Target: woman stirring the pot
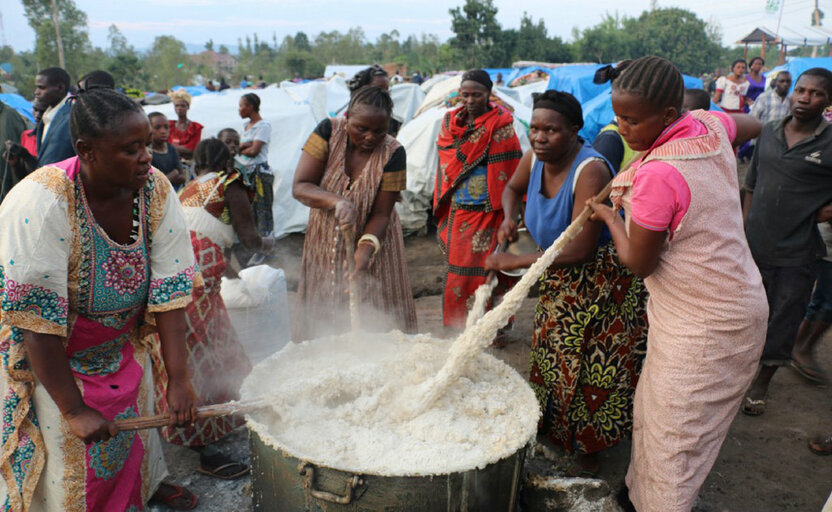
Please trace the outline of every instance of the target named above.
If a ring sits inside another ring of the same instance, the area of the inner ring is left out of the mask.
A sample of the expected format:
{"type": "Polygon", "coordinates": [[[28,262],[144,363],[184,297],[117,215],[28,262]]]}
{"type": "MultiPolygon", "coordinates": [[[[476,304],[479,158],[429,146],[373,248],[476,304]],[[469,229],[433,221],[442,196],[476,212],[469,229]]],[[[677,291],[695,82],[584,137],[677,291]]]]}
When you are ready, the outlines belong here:
{"type": "MultiPolygon", "coordinates": [[[[300,341],[322,334],[350,330],[346,315],[331,317],[347,311],[349,280],[361,277],[362,281],[357,302],[389,316],[395,328],[408,332],[416,331],[416,316],[406,261],[401,225],[393,205],[406,185],[406,155],[404,147],[387,133],[394,103],[388,93],[377,87],[365,87],[353,93],[345,118],[326,119],[318,125],[304,146],[293,184],[293,197],[312,208],[304,244],[301,278],[298,289],[299,312],[296,316],[294,339],[300,341]],[[347,275],[347,244],[354,244],[354,275],[347,275]],[[322,326],[321,314],[327,314],[326,326],[322,326]]],[[[374,327],[364,324],[380,315],[361,312],[362,327],[374,327]]],[[[388,330],[389,325],[378,325],[379,329],[388,330]]]]}
{"type": "Polygon", "coordinates": [[[139,510],[153,497],[172,507],[186,509],[196,506],[196,497],[187,490],[159,483],[166,471],[156,431],[117,432],[113,420],[153,414],[148,348],[139,334],[157,330],[169,384],[166,397],[171,415],[171,424],[186,425],[194,421],[196,400],[186,368],[185,312],[194,282],[194,258],[179,200],[165,175],[151,168],[150,125],[139,104],[108,88],[79,93],[72,108],[70,128],[77,156],[35,171],[12,190],[0,209],[0,309],[2,368],[5,382],[2,469],[7,489],[6,503],[14,510],[139,510]]]}
{"type": "Polygon", "coordinates": [[[625,211],[626,221],[607,205],[588,203],[594,211],[593,219],[603,221],[610,231],[622,263],[643,279],[650,294],[648,305],[649,330],[647,355],[635,395],[632,455],[626,479],[630,498],[639,512],[690,512],[699,490],[714,463],[746,391],[753,379],[764,344],[768,305],[761,278],[746,241],[737,188],[736,160],[732,147],[760,133],[760,123],[749,116],[700,111],[682,113],[684,83],[681,74],[670,61],[652,56],[623,62],[612,71],[612,103],[623,139],[642,156],[613,180],[613,203],[625,211]]]}
{"type": "MultiPolygon", "coordinates": [[[[549,440],[578,453],[577,463],[568,471],[574,476],[593,477],[599,470],[598,452],[614,445],[629,434],[632,424],[632,400],[646,347],[647,327],[645,306],[646,292],[643,283],[620,264],[608,230],[601,221],[589,222],[557,258],[540,280],[540,296],[536,311],[532,346],[530,383],[536,394],[543,413],[539,429],[549,440]],[[574,330],[575,324],[582,325],[579,333],[574,330]]],[[[547,248],[583,210],[585,201],[599,193],[614,175],[608,162],[577,135],[583,125],[582,108],[571,94],[550,90],[537,96],[534,102],[529,137],[533,148],[525,154],[503,193],[502,200],[506,216],[497,234],[500,243],[517,239],[517,226],[513,219],[526,194],[525,223],[539,247],[547,248]]],[[[498,252],[487,259],[486,269],[508,270],[529,267],[541,253],[520,256],[498,252]]]]}

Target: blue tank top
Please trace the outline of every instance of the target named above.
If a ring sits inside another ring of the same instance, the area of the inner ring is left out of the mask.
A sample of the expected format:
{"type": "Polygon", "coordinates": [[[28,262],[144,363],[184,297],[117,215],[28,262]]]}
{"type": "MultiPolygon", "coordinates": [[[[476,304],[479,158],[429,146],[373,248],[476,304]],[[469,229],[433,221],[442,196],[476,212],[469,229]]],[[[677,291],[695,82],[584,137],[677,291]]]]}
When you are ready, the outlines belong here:
{"type": "MultiPolygon", "coordinates": [[[[525,223],[531,235],[540,247],[544,249],[548,248],[569,225],[572,221],[572,214],[574,206],[574,196],[573,187],[577,170],[584,161],[591,158],[598,158],[604,161],[612,176],[615,174],[608,161],[588,144],[584,143],[575,158],[571,168],[560,189],[553,198],[546,197],[543,192],[543,185],[544,163],[534,158],[527,193],[527,200],[525,214],[525,223]]],[[[601,246],[612,240],[608,229],[605,225],[601,230],[598,246],[601,246]]]]}

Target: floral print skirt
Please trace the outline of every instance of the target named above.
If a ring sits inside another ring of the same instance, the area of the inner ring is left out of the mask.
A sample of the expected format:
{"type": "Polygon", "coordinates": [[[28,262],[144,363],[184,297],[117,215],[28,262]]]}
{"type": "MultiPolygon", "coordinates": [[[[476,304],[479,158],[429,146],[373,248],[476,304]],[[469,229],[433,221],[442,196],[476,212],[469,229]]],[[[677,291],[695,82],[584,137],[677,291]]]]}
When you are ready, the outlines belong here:
{"type": "Polygon", "coordinates": [[[618,260],[614,245],[610,242],[598,248],[594,261],[578,266],[548,270],[540,279],[540,296],[535,315],[533,341],[530,357],[530,383],[538,398],[543,414],[538,431],[571,452],[592,453],[611,447],[628,434],[632,427],[632,401],[645,354],[647,336],[646,289],[642,281],[630,273],[618,260]]]}

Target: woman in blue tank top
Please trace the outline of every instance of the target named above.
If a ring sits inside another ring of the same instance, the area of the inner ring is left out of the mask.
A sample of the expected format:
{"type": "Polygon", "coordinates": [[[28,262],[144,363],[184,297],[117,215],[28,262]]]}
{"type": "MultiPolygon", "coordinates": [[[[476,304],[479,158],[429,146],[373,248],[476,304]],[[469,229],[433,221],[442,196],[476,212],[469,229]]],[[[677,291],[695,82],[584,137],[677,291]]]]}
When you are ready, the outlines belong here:
{"type": "MultiPolygon", "coordinates": [[[[620,264],[608,231],[601,222],[588,222],[541,278],[539,300],[536,310],[530,362],[530,384],[535,391],[543,413],[538,433],[578,455],[570,473],[576,476],[594,476],[599,469],[598,452],[614,445],[629,434],[632,424],[632,399],[646,348],[647,327],[645,306],[647,296],[643,283],[620,264]]],[[[517,235],[516,213],[526,194],[525,225],[541,248],[549,247],[581,211],[586,201],[601,191],[614,174],[609,163],[577,135],[583,125],[581,105],[571,94],[550,90],[535,98],[529,136],[532,147],[522,158],[502,197],[506,217],[498,232],[498,241],[515,240],[517,235]]],[[[501,253],[492,255],[485,264],[488,269],[507,270],[529,267],[541,253],[521,256],[501,253]]]]}

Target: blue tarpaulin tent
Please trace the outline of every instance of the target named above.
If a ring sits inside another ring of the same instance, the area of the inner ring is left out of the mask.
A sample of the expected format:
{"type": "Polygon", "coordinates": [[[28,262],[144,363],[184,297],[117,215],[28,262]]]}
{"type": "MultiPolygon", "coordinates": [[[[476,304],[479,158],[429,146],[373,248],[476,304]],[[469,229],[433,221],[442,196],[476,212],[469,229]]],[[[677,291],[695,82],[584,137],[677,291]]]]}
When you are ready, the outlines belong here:
{"type": "Polygon", "coordinates": [[[506,84],[509,82],[505,79],[516,70],[514,68],[484,68],[483,70],[487,72],[492,82],[497,82],[497,74],[501,74],[504,83],[506,84]]]}
{"type": "Polygon", "coordinates": [[[832,71],[832,57],[821,57],[817,58],[794,58],[784,65],[776,67],[767,73],[767,78],[771,76],[775,76],[779,71],[786,70],[790,72],[792,77],[792,89],[800,74],[809,69],[819,67],[832,71]]]}
{"type": "Polygon", "coordinates": [[[4,93],[0,93],[0,101],[10,106],[16,110],[30,122],[34,124],[35,121],[32,112],[32,104],[23,97],[17,94],[4,93]]]}
{"type": "Polygon", "coordinates": [[[593,78],[596,72],[603,65],[597,64],[592,64],[588,65],[572,65],[564,66],[550,70],[550,79],[548,88],[571,93],[582,104],[590,100],[609,88],[609,84],[597,84],[593,83],[593,78]]]}

